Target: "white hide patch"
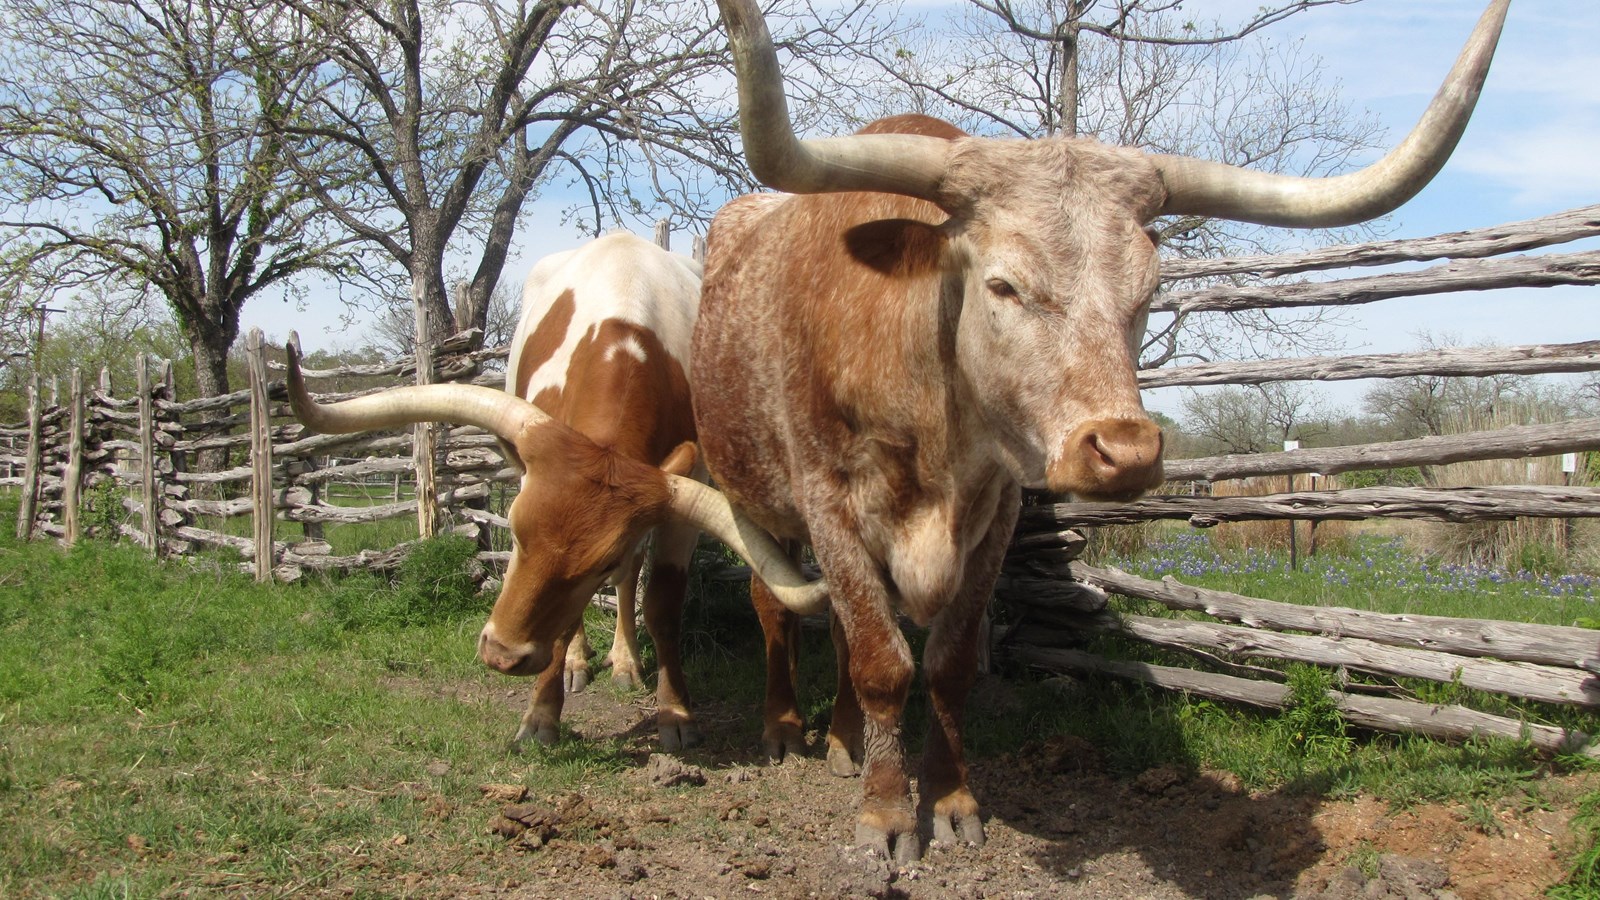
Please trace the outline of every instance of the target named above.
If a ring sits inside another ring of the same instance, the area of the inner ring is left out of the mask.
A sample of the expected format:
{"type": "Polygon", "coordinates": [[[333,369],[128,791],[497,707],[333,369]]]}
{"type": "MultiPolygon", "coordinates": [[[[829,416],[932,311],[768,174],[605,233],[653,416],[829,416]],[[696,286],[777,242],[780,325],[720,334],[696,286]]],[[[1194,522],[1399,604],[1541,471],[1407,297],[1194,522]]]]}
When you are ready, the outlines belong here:
{"type": "Polygon", "coordinates": [[[914,516],[903,525],[888,548],[887,566],[905,613],[920,625],[926,625],[949,601],[963,578],[964,558],[957,546],[948,510],[941,506],[933,506],[914,516]]]}
{"type": "MultiPolygon", "coordinates": [[[[696,261],[668,252],[635,235],[620,232],[604,236],[576,249],[546,256],[537,263],[525,281],[522,298],[522,316],[513,340],[507,370],[507,388],[514,390],[523,346],[560,296],[570,289],[576,307],[559,349],[530,377],[524,397],[530,401],[546,388],[563,388],[572,358],[586,336],[597,333],[600,323],[612,319],[634,324],[655,334],[669,355],[688,373],[691,338],[699,302],[701,267],[696,261]]],[[[633,339],[608,349],[608,355],[623,351],[644,362],[645,350],[633,339]]]]}
{"type": "Polygon", "coordinates": [[[620,354],[625,354],[633,358],[640,363],[647,362],[647,354],[645,349],[636,338],[630,335],[612,345],[607,349],[604,359],[609,362],[613,360],[620,354]]]}

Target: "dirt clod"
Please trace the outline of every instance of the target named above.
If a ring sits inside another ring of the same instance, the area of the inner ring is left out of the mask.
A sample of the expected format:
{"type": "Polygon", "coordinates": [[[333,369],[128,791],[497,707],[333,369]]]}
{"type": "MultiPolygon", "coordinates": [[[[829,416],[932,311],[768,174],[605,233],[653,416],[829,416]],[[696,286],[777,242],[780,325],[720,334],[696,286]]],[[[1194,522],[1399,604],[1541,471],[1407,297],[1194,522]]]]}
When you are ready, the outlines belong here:
{"type": "Polygon", "coordinates": [[[659,787],[673,787],[682,785],[703,786],[708,780],[703,770],[696,766],[688,765],[666,754],[651,753],[646,767],[651,783],[659,787]]]}
{"type": "Polygon", "coordinates": [[[1134,787],[1146,794],[1153,795],[1163,795],[1182,785],[1186,779],[1184,773],[1174,766],[1161,766],[1142,771],[1134,780],[1134,787]]]}
{"type": "Polygon", "coordinates": [[[487,783],[478,785],[478,789],[485,799],[491,802],[509,804],[522,802],[527,796],[528,790],[526,786],[518,784],[507,784],[487,783]]]}

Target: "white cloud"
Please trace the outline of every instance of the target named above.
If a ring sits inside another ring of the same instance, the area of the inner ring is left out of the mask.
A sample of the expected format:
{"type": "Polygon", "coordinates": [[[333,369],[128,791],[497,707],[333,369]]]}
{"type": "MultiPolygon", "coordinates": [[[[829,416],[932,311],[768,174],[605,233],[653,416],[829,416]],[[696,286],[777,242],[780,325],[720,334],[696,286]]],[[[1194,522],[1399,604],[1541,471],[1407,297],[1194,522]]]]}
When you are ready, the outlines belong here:
{"type": "Polygon", "coordinates": [[[1460,150],[1452,161],[1457,171],[1482,177],[1508,190],[1512,204],[1524,208],[1552,209],[1600,201],[1600,127],[1594,118],[1585,117],[1585,121],[1561,121],[1518,132],[1499,132],[1460,150]]]}

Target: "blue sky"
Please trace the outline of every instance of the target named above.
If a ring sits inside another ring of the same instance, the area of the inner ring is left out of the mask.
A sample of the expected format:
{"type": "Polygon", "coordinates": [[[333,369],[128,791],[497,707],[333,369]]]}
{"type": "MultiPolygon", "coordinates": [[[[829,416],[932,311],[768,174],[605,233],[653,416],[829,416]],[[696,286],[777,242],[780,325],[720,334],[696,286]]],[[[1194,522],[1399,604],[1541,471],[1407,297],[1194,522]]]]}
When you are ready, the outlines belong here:
{"type": "MultiPolygon", "coordinates": [[[[1389,238],[1419,237],[1528,219],[1600,201],[1600,48],[1600,5],[1591,0],[1513,0],[1499,48],[1473,120],[1448,165],[1419,195],[1391,216],[1389,238]]],[[[1307,49],[1323,57],[1326,72],[1351,102],[1375,112],[1396,140],[1407,132],[1427,104],[1484,5],[1474,0],[1365,0],[1357,5],[1322,8],[1296,17],[1274,30],[1275,40],[1304,35],[1307,49]]],[[[1350,308],[1349,350],[1370,353],[1401,352],[1416,348],[1418,332],[1450,333],[1465,343],[1527,344],[1600,338],[1600,294],[1592,287],[1560,287],[1403,298],[1350,308]]],[[[1320,387],[1333,405],[1354,406],[1364,386],[1362,382],[1341,382],[1320,387]]],[[[1192,13],[1253,9],[1258,3],[1226,1],[1192,5],[1192,13]]],[[[1178,391],[1152,392],[1146,403],[1166,412],[1177,411],[1178,391]]],[[[1551,252],[1568,252],[1600,246],[1594,240],[1552,248],[1551,252]]]]}
{"type": "MultiPolygon", "coordinates": [[[[1600,201],[1600,50],[1600,5],[1593,0],[1514,0],[1496,58],[1471,126],[1445,169],[1421,194],[1390,217],[1389,237],[1414,237],[1526,219],[1600,201]]],[[[1318,8],[1270,29],[1273,41],[1304,40],[1306,51],[1322,56],[1327,83],[1336,84],[1351,105],[1372,111],[1396,140],[1409,130],[1441,81],[1483,6],[1478,0],[1364,0],[1356,5],[1318,8]]],[[[1350,309],[1350,352],[1401,352],[1416,347],[1419,332],[1450,333],[1465,343],[1513,344],[1583,340],[1600,336],[1600,295],[1592,288],[1572,287],[1391,300],[1350,309]]],[[[331,302],[314,302],[304,312],[265,297],[244,309],[244,328],[258,326],[276,338],[296,327],[310,349],[354,346],[361,340],[339,321],[339,309],[331,302]]],[[[543,200],[532,204],[506,277],[519,280],[539,256],[578,244],[582,239],[560,221],[565,200],[543,200]]],[[[1234,21],[1258,7],[1261,0],[1194,0],[1185,8],[1194,16],[1234,21]]],[[[1333,405],[1353,406],[1362,388],[1358,381],[1324,387],[1333,405]]],[[[1152,407],[1174,413],[1179,405],[1176,390],[1150,394],[1152,407]]],[[[1594,248],[1594,241],[1557,248],[1554,252],[1594,248]]],[[[674,249],[688,251],[688,235],[679,235],[674,249]]]]}

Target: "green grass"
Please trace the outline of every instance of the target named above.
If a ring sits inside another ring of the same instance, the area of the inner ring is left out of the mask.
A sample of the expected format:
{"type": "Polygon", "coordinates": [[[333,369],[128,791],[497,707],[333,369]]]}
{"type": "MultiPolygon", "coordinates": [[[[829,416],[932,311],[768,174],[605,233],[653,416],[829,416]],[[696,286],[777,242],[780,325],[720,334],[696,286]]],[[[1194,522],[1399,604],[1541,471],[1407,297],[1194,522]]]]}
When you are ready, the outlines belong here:
{"type": "Polygon", "coordinates": [[[1580,837],[1582,848],[1570,864],[1567,879],[1549,891],[1547,895],[1555,900],[1590,900],[1600,896],[1600,791],[1586,795],[1579,800],[1577,813],[1573,821],[1573,829],[1580,837]]]}
{"type": "Polygon", "coordinates": [[[436,807],[475,796],[478,782],[527,780],[543,792],[571,787],[623,765],[616,746],[574,742],[530,760],[510,754],[505,743],[515,716],[489,698],[506,684],[479,664],[471,651],[488,604],[443,584],[398,586],[435,605],[431,614],[400,623],[348,621],[331,611],[338,585],[256,585],[227,566],[156,565],[135,548],[88,542],[67,553],[46,542],[17,546],[6,532],[0,544],[0,819],[0,896],[147,896],[195,883],[196,873],[219,868],[278,885],[315,878],[358,846],[376,846],[400,832],[460,843],[464,867],[484,840],[475,817],[439,818],[436,807]],[[464,686],[448,695],[437,686],[464,686]]]}
{"type": "MultiPolygon", "coordinates": [[[[517,757],[506,746],[517,714],[502,703],[509,682],[478,664],[472,648],[489,603],[458,578],[464,546],[439,541],[391,584],[364,576],[291,585],[257,585],[226,564],[154,564],[136,548],[91,542],[66,552],[47,542],[18,545],[0,528],[0,822],[0,896],[139,897],[253,884],[314,886],[399,834],[453,849],[449,863],[463,875],[492,878],[497,855],[480,816],[441,812],[475,800],[480,782],[520,782],[540,793],[616,790],[615,773],[636,763],[620,740],[570,740],[517,757]]],[[[1420,802],[1455,801],[1489,825],[1496,804],[1540,805],[1540,775],[1581,763],[1545,760],[1515,741],[1458,744],[1350,731],[1318,701],[1328,675],[1306,667],[1293,672],[1294,708],[1267,714],[1107,679],[1069,680],[1014,673],[968,710],[967,748],[975,761],[1020,752],[1031,742],[1063,732],[1091,740],[1113,772],[1130,775],[1158,765],[1231,770],[1250,788],[1282,789],[1332,797],[1371,793],[1399,808],[1420,802]]],[[[696,695],[750,712],[723,739],[757,745],[762,684],[759,630],[741,586],[701,581],[684,620],[687,664],[696,695]]],[[[825,723],[834,684],[832,653],[824,630],[807,629],[802,656],[802,707],[815,724],[825,723]]],[[[1305,573],[1231,587],[1290,599],[1315,593],[1321,574],[1305,573]]],[[[1600,884],[1600,852],[1589,850],[1575,864],[1567,898],[1600,884]]],[[[904,732],[918,751],[928,712],[920,689],[913,691],[904,732]]],[[[383,878],[403,877],[409,857],[393,853],[370,859],[383,878]]],[[[611,638],[608,618],[594,612],[588,622],[592,642],[603,655],[611,638]]],[[[1585,798],[1579,826],[1600,835],[1600,798],[1585,798]]],[[[0,521],[14,521],[15,504],[0,498],[0,521]]],[[[1571,723],[1595,727],[1592,717],[1567,711],[1571,723]]]]}

